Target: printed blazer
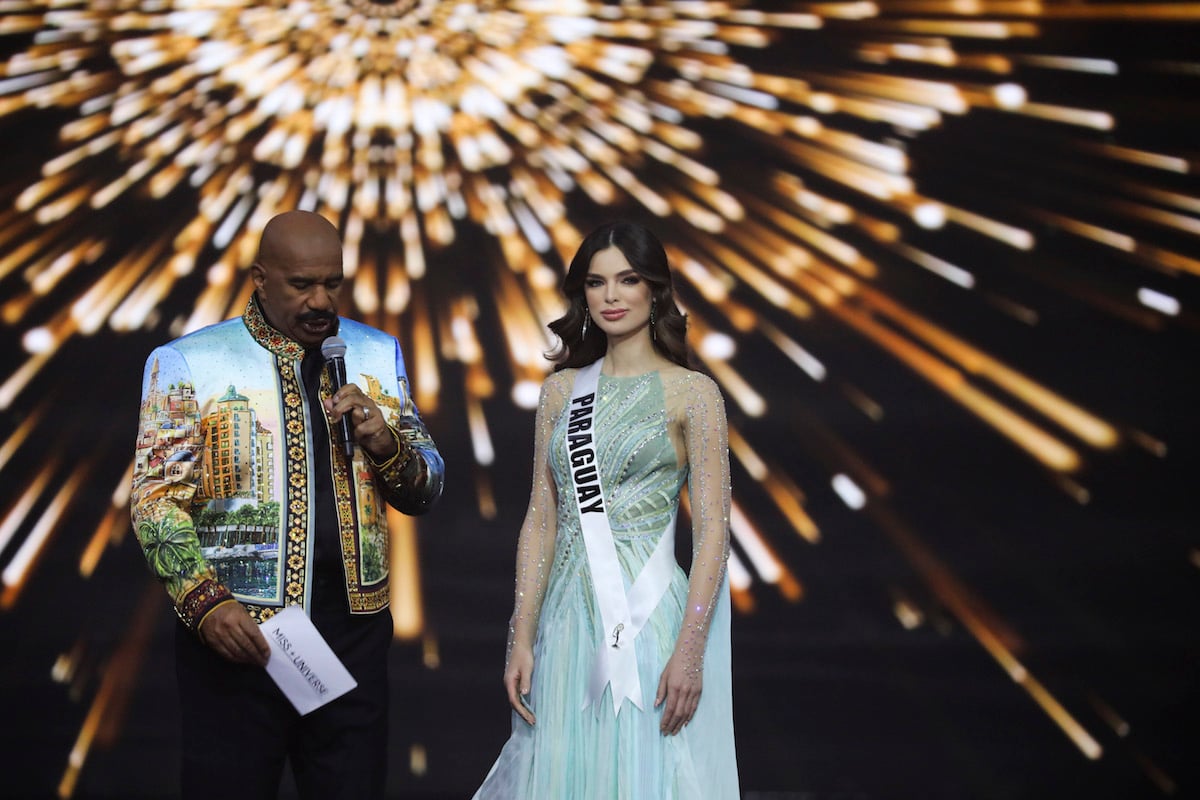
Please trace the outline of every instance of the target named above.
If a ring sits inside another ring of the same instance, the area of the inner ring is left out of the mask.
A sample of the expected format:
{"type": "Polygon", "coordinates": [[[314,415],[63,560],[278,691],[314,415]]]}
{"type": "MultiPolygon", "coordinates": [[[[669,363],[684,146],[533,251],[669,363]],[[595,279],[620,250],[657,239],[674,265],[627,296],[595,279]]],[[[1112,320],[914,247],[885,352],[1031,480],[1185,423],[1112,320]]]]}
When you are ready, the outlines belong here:
{"type": "MultiPolygon", "coordinates": [[[[373,614],[389,605],[387,504],[406,514],[424,514],[442,493],[444,464],[411,399],[402,353],[395,338],[368,326],[341,318],[338,334],[346,343],[347,380],[360,386],[380,408],[397,439],[407,445],[389,463],[374,463],[357,445],[350,460],[341,455],[336,432],[330,431],[330,452],[312,452],[310,427],[329,424],[324,409],[310,407],[300,374],[303,347],[268,325],[254,296],[242,316],[194,332],[152,351],[144,371],[131,503],[133,527],[152,570],[165,587],[181,620],[194,630],[214,607],[233,598],[241,601],[259,623],[289,604],[309,607],[314,535],[313,463],[322,458],[330,463],[350,613],[373,614]]],[[[331,396],[330,381],[322,369],[321,399],[331,396]]]]}

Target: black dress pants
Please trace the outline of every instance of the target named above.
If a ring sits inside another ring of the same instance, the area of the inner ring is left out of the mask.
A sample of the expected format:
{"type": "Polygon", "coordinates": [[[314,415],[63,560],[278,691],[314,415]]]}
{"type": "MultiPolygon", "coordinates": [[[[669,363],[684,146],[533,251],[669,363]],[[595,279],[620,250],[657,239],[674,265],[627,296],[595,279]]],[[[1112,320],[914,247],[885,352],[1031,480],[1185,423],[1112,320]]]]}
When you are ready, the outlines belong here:
{"type": "Polygon", "coordinates": [[[388,714],[387,655],[393,629],[390,611],[354,617],[342,610],[316,610],[312,613],[314,623],[358,683],[357,688],[305,716],[300,717],[263,668],[230,663],[199,641],[198,637],[180,624],[176,637],[176,661],[183,738],[181,779],[183,800],[235,797],[250,800],[272,800],[277,797],[285,761],[289,759],[300,796],[306,800],[373,800],[384,796],[387,752],[388,714]]]}

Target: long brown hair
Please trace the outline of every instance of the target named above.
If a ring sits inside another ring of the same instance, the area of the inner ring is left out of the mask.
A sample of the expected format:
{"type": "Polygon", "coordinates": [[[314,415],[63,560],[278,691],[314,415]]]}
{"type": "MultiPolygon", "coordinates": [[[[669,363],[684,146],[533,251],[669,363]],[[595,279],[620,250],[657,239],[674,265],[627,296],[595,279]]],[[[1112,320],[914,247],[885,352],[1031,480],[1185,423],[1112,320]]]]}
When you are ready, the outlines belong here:
{"type": "Polygon", "coordinates": [[[583,336],[583,325],[588,314],[585,296],[585,284],[590,264],[595,254],[610,247],[616,247],[639,276],[649,284],[653,303],[652,342],[657,352],[677,364],[690,368],[690,356],[686,340],[686,317],[680,311],[674,299],[672,276],[665,251],[661,243],[650,230],[636,223],[625,221],[614,221],[601,226],[587,235],[574,256],[562,283],[561,291],[568,302],[567,313],[549,324],[549,329],[560,339],[560,345],[548,354],[547,358],[556,362],[555,369],[585,366],[604,356],[607,348],[607,336],[597,325],[590,325],[587,336],[583,336]]]}

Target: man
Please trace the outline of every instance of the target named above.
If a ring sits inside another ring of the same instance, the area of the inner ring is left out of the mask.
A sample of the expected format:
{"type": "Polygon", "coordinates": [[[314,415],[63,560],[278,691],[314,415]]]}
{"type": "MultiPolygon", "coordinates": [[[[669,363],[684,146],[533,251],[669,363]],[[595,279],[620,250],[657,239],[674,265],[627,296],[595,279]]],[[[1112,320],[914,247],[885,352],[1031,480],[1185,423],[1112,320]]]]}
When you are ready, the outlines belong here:
{"type": "Polygon", "coordinates": [[[197,331],[156,349],[149,357],[144,377],[131,506],[134,527],[152,570],[166,587],[182,625],[176,635],[176,663],[183,731],[182,796],[270,798],[277,794],[284,763],[288,757],[302,798],[382,798],[386,763],[387,705],[386,656],[392,633],[388,581],[388,536],[385,503],[409,515],[426,513],[441,494],[444,465],[410,397],[403,356],[393,336],[336,315],[343,283],[342,244],[334,226],[318,214],[295,211],[276,216],[266,224],[251,272],[256,289],[242,316],[197,331]],[[264,671],[270,651],[258,624],[290,604],[302,606],[359,685],[351,692],[301,718],[264,671]],[[320,349],[325,339],[335,334],[345,342],[346,384],[335,392],[320,349]],[[346,457],[338,428],[348,418],[354,456],[346,457]]]}

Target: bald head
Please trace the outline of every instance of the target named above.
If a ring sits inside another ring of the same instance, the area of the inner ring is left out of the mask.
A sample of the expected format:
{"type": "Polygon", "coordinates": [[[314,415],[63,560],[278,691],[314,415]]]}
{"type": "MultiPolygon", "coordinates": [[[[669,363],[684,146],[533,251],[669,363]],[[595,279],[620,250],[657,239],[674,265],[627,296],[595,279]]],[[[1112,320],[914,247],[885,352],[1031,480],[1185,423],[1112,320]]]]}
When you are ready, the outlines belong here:
{"type": "Polygon", "coordinates": [[[340,237],[334,225],[324,217],[316,213],[298,210],[282,213],[272,218],[264,227],[255,261],[267,269],[321,260],[341,263],[342,249],[340,237]]]}
{"type": "Polygon", "coordinates": [[[308,348],[319,346],[323,339],[337,331],[337,300],[342,281],[342,242],[335,226],[321,215],[304,211],[289,211],[272,218],[264,228],[256,257],[251,269],[260,305],[269,323],[278,330],[308,348]]]}

